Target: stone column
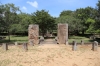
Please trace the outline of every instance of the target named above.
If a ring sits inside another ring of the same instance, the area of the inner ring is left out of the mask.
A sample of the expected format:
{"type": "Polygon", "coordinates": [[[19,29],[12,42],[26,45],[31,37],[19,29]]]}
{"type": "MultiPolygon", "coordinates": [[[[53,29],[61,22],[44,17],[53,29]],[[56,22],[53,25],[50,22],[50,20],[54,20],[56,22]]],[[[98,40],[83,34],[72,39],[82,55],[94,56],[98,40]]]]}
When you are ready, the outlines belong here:
{"type": "Polygon", "coordinates": [[[94,42],[92,45],[92,49],[93,51],[97,51],[98,47],[98,43],[99,42],[95,41],[94,42]]]}
{"type": "Polygon", "coordinates": [[[73,51],[76,51],[77,49],[77,42],[75,41],[73,41],[72,48],[73,51]]]}
{"type": "Polygon", "coordinates": [[[42,35],[39,40],[39,44],[44,41],[44,37],[42,35]]]}
{"type": "Polygon", "coordinates": [[[62,44],[68,44],[68,24],[58,24],[58,28],[57,39],[57,43],[62,44]]]}
{"type": "Polygon", "coordinates": [[[39,27],[40,26],[36,25],[31,24],[30,26],[29,24],[28,32],[29,44],[33,46],[34,45],[39,43],[39,27]]]}
{"type": "Polygon", "coordinates": [[[15,42],[16,47],[18,44],[18,42],[15,42]]]}
{"type": "Polygon", "coordinates": [[[2,47],[6,52],[8,49],[8,44],[7,43],[3,43],[2,46],[2,47]]]}
{"type": "Polygon", "coordinates": [[[84,45],[84,41],[82,39],[81,41],[81,45],[84,45]]]}
{"type": "Polygon", "coordinates": [[[26,52],[28,50],[28,46],[27,43],[23,43],[23,48],[26,52]]]}

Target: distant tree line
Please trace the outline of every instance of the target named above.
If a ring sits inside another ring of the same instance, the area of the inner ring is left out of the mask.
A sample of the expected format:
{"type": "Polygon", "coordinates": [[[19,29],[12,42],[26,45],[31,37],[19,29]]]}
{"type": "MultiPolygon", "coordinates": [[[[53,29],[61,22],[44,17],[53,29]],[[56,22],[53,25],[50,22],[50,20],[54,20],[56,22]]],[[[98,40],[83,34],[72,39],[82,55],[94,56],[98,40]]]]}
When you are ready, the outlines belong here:
{"type": "Polygon", "coordinates": [[[0,33],[8,33],[9,37],[9,41],[10,39],[10,35],[16,33],[14,34],[18,33],[22,33],[23,34],[28,32],[28,28],[29,24],[37,24],[39,25],[40,33],[42,33],[43,36],[47,31],[48,31],[52,33],[52,32],[56,32],[57,28],[57,24],[60,23],[68,23],[69,27],[69,32],[73,34],[77,34],[92,33],[90,34],[94,33],[92,34],[96,33],[100,33],[100,1],[98,1],[97,5],[96,3],[96,8],[89,7],[76,9],[75,11],[67,10],[62,11],[59,15],[59,17],[54,17],[49,14],[48,11],[44,10],[37,10],[37,11],[30,14],[26,13],[24,13],[17,7],[13,4],[12,3],[4,4],[0,4],[0,33]]]}

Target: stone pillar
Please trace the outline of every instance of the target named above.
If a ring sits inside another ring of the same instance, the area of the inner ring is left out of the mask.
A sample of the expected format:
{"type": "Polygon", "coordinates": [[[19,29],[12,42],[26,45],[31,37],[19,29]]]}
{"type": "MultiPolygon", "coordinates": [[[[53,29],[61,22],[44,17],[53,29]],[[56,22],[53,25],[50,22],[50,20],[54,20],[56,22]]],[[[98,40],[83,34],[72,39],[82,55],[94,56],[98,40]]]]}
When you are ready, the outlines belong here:
{"type": "Polygon", "coordinates": [[[18,44],[18,42],[15,42],[16,47],[18,44]]]}
{"type": "Polygon", "coordinates": [[[39,45],[43,40],[44,42],[44,37],[42,35],[39,40],[39,45]]]}
{"type": "Polygon", "coordinates": [[[33,24],[29,25],[28,32],[29,44],[33,46],[34,44],[38,44],[39,42],[39,26],[37,25],[31,25],[33,24]]]}
{"type": "Polygon", "coordinates": [[[98,42],[96,41],[94,41],[92,45],[92,49],[93,51],[97,51],[98,47],[98,42]]]}
{"type": "Polygon", "coordinates": [[[84,41],[82,39],[81,41],[81,45],[84,45],[84,41]]]}
{"type": "Polygon", "coordinates": [[[73,51],[76,51],[77,49],[77,42],[75,41],[73,41],[72,48],[73,51]]]}
{"type": "Polygon", "coordinates": [[[23,48],[26,52],[28,50],[28,46],[27,43],[23,43],[23,48]]]}
{"type": "Polygon", "coordinates": [[[68,44],[68,24],[58,24],[58,28],[57,39],[57,43],[62,44],[68,44]]]}
{"type": "Polygon", "coordinates": [[[2,46],[2,47],[6,52],[8,49],[8,44],[7,43],[3,43],[2,46]]]}

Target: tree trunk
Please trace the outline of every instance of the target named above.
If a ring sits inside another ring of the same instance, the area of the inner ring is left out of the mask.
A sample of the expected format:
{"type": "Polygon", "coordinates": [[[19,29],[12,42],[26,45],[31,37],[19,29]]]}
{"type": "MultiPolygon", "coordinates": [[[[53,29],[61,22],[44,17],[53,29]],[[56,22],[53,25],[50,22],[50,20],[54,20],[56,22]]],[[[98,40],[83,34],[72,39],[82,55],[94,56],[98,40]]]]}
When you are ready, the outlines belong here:
{"type": "Polygon", "coordinates": [[[10,42],[10,32],[8,30],[8,39],[10,42]]]}
{"type": "Polygon", "coordinates": [[[82,31],[82,35],[84,35],[84,28],[82,31]]]}
{"type": "Polygon", "coordinates": [[[76,31],[76,35],[79,35],[79,31],[77,29],[76,31]]]}

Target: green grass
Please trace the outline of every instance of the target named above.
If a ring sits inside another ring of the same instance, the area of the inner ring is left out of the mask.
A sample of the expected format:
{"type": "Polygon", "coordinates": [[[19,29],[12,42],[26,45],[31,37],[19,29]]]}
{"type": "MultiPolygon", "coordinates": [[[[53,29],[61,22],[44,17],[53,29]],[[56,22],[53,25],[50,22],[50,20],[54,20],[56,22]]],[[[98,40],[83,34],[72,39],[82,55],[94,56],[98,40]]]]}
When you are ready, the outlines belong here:
{"type": "MultiPolygon", "coordinates": [[[[70,44],[71,43],[74,41],[74,40],[78,42],[79,43],[82,41],[80,40],[84,40],[84,42],[93,42],[93,40],[88,39],[90,38],[79,36],[70,36],[68,40],[70,44]]],[[[24,42],[28,42],[28,36],[13,36],[11,35],[10,37],[10,42],[17,42],[21,43],[24,42]]],[[[8,36],[7,35],[5,40],[0,40],[0,43],[4,43],[9,42],[8,40],[8,36]]]]}
{"type": "Polygon", "coordinates": [[[79,36],[70,36],[68,40],[70,44],[71,43],[74,41],[78,42],[79,43],[80,43],[82,39],[84,42],[93,42],[93,40],[88,39],[90,38],[79,36]]]}
{"type": "MultiPolygon", "coordinates": [[[[21,42],[19,43],[23,42],[27,42],[28,40],[28,36],[10,36],[10,42],[21,42]]],[[[0,43],[7,42],[9,42],[8,37],[7,35],[5,39],[6,40],[1,40],[0,43]]]]}

